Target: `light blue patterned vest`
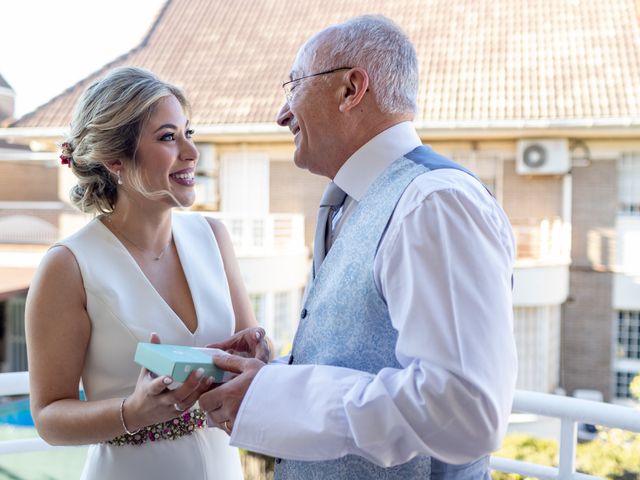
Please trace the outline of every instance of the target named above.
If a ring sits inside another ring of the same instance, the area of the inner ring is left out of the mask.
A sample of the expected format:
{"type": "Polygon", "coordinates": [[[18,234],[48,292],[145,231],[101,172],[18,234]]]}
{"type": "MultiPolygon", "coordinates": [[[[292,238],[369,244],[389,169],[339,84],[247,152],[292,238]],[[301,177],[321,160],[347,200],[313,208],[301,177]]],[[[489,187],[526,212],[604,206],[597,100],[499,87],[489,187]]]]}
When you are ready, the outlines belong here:
{"type": "MultiPolygon", "coordinates": [[[[412,180],[419,175],[433,169],[446,168],[466,170],[425,146],[420,146],[389,166],[370,188],[342,229],[310,286],[294,342],[290,364],[321,364],[346,367],[376,374],[384,367],[401,368],[395,356],[395,349],[398,333],[392,326],[385,302],[376,289],[373,272],[374,257],[383,234],[400,197],[412,180]]],[[[336,460],[316,462],[277,460],[275,477],[279,480],[288,480],[441,479],[472,480],[488,478],[488,457],[464,466],[449,465],[428,457],[417,457],[404,464],[384,469],[354,454],[336,460]]]]}

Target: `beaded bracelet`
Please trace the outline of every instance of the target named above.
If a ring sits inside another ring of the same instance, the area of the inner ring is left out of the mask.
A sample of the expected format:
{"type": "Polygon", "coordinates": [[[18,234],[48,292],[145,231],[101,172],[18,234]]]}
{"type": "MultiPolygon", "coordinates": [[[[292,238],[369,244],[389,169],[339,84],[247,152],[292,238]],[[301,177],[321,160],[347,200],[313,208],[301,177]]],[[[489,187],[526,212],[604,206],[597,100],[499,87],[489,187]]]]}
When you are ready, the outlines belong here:
{"type": "Polygon", "coordinates": [[[129,431],[126,425],[124,417],[124,413],[123,413],[125,401],[126,401],[128,397],[126,397],[122,399],[120,406],[120,417],[122,426],[127,435],[134,435],[138,433],[142,429],[137,429],[137,430],[133,432],[129,431]]]}

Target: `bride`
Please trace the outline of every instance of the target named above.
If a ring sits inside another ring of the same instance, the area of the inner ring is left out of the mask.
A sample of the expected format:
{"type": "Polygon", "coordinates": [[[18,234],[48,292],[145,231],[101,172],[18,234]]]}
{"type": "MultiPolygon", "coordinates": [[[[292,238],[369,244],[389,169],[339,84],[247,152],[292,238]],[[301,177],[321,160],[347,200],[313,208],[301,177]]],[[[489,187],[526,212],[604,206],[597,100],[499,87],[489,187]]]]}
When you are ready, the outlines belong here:
{"type": "Polygon", "coordinates": [[[221,222],[197,214],[172,212],[174,206],[190,206],[194,201],[194,176],[198,155],[189,125],[187,100],[179,89],[161,81],[144,69],[125,67],[114,70],[88,88],[75,107],[70,134],[62,146],[61,163],[69,166],[79,181],[71,193],[72,202],[82,210],[97,215],[86,227],[53,246],[43,259],[28,294],[26,318],[32,413],[39,433],[50,445],[91,444],[83,473],[83,479],[240,479],[242,474],[237,450],[228,445],[228,432],[207,426],[205,415],[196,405],[199,395],[210,388],[213,381],[197,370],[180,387],[168,376],[155,377],[132,361],[138,341],[200,346],[222,341],[237,332],[266,358],[269,354],[264,331],[257,327],[229,238],[221,222]],[[81,379],[87,401],[79,400],[78,384],[81,379]]]}

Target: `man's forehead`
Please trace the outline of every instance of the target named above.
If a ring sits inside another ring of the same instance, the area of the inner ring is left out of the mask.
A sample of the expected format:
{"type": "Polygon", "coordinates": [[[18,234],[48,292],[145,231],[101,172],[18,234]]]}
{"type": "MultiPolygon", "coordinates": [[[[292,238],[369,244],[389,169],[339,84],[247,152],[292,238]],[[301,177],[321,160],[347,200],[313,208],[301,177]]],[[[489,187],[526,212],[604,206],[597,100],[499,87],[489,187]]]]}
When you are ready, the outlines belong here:
{"type": "Polygon", "coordinates": [[[297,78],[305,73],[309,66],[309,61],[310,53],[309,46],[310,45],[306,44],[301,47],[296,56],[292,65],[290,73],[290,78],[297,78]]]}
{"type": "Polygon", "coordinates": [[[309,73],[313,68],[314,59],[322,54],[322,51],[326,49],[330,42],[333,30],[333,28],[331,27],[318,33],[312,37],[299,49],[291,69],[290,78],[292,79],[309,73]]]}

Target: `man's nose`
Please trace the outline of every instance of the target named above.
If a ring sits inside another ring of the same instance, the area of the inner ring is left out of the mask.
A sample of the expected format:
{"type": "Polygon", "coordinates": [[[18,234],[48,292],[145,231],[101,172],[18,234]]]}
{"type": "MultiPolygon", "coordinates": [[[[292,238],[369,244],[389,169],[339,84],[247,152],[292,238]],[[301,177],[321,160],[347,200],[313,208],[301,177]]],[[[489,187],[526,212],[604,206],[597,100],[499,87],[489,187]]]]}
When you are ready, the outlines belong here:
{"type": "Polygon", "coordinates": [[[285,102],[278,112],[276,119],[277,124],[281,126],[287,126],[290,122],[293,117],[293,115],[290,110],[288,102],[285,102]]]}

